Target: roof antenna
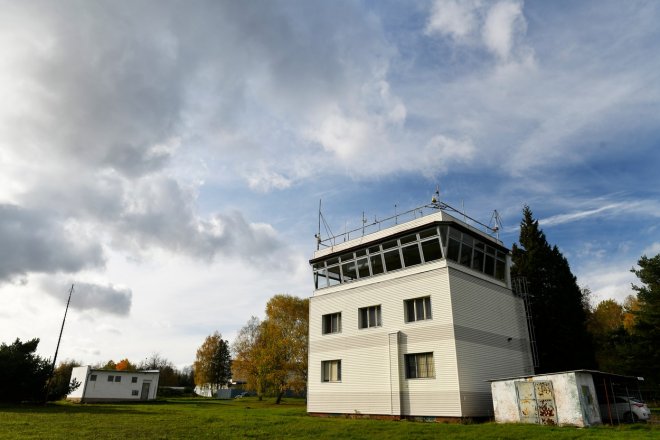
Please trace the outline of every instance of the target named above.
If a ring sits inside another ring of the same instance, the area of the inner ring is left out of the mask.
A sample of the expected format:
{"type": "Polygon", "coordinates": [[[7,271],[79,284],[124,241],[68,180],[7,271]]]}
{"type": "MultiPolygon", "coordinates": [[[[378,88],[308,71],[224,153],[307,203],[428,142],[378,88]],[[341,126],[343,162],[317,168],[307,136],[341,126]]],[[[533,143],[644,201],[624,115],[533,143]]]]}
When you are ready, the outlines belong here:
{"type": "Polygon", "coordinates": [[[494,210],[489,223],[489,230],[490,228],[496,235],[496,237],[499,241],[499,232],[502,228],[502,223],[501,218],[497,210],[494,210]],[[494,223],[494,226],[490,227],[490,225],[494,223]]]}
{"type": "Polygon", "coordinates": [[[439,185],[436,185],[436,190],[433,196],[432,195],[431,203],[435,205],[437,205],[439,202],[440,198],[439,189],[439,185]]]}

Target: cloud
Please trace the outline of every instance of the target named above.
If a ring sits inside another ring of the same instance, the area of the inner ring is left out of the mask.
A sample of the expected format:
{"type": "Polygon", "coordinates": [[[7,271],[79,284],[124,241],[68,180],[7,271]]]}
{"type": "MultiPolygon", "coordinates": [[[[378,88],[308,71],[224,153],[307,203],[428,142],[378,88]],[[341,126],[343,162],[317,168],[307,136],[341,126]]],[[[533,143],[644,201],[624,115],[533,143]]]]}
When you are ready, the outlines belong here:
{"type": "Polygon", "coordinates": [[[655,242],[650,245],[650,246],[646,247],[642,252],[642,255],[644,255],[650,258],[651,258],[656,255],[660,254],[660,242],[655,242]]]}
{"type": "Polygon", "coordinates": [[[523,14],[523,3],[515,0],[506,0],[494,2],[486,2],[478,0],[459,1],[453,0],[436,0],[432,6],[425,30],[427,36],[439,35],[445,37],[450,37],[453,42],[459,45],[477,48],[484,48],[493,54],[501,61],[508,62],[512,53],[515,44],[520,43],[524,53],[528,53],[528,49],[519,41],[526,32],[526,21],[523,14]]]}
{"type": "Polygon", "coordinates": [[[102,248],[94,239],[78,230],[75,226],[52,216],[48,211],[31,210],[12,205],[1,204],[0,209],[0,248],[2,252],[0,259],[0,282],[13,280],[30,272],[48,273],[65,272],[75,272],[88,268],[101,268],[105,262],[102,248]]]}
{"type": "MultiPolygon", "coordinates": [[[[104,285],[82,282],[75,282],[74,286],[74,290],[71,296],[70,308],[82,311],[89,310],[93,310],[114,315],[125,316],[130,313],[133,293],[131,289],[123,287],[113,286],[112,284],[104,285]]],[[[59,278],[51,278],[42,282],[41,288],[47,294],[57,299],[64,305],[68,298],[68,289],[63,295],[62,286],[69,285],[73,283],[65,283],[59,278]]]]}
{"type": "Polygon", "coordinates": [[[436,33],[443,35],[451,36],[454,40],[459,40],[464,38],[471,34],[477,26],[477,12],[483,6],[480,0],[467,1],[447,0],[436,0],[432,6],[431,13],[428,19],[425,31],[429,36],[436,33]]]}
{"type": "Polygon", "coordinates": [[[524,34],[526,30],[526,23],[522,11],[522,3],[515,1],[504,1],[494,4],[488,12],[483,28],[483,40],[487,48],[501,59],[505,60],[509,58],[514,42],[516,35],[524,34]]]}

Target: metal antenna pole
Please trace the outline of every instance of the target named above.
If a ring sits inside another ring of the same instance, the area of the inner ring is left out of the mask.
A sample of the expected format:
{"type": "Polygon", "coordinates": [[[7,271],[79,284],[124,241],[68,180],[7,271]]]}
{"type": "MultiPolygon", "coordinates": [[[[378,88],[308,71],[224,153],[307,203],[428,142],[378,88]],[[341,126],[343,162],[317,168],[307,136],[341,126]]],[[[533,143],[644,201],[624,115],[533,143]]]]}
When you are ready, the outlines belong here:
{"type": "Polygon", "coordinates": [[[49,380],[46,387],[46,392],[45,401],[47,401],[48,394],[50,387],[50,383],[52,379],[58,354],[60,344],[63,332],[65,322],[68,311],[69,306],[73,290],[74,290],[74,284],[72,284],[69,293],[64,316],[61,327],[55,353],[51,367],[50,372],[49,380]]]}

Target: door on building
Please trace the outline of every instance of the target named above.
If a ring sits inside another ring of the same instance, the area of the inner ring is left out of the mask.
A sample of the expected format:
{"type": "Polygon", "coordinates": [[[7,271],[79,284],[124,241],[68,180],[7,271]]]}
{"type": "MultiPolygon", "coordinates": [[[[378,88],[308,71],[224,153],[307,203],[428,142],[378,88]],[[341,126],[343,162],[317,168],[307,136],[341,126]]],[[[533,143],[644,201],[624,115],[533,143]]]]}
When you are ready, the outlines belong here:
{"type": "Polygon", "coordinates": [[[144,383],[143,381],[140,399],[143,400],[148,400],[150,387],[150,382],[145,381],[144,383]]]}
{"type": "Polygon", "coordinates": [[[552,382],[548,381],[522,381],[516,383],[516,389],[518,397],[520,420],[524,423],[549,424],[553,425],[557,423],[557,419],[552,382]]]}

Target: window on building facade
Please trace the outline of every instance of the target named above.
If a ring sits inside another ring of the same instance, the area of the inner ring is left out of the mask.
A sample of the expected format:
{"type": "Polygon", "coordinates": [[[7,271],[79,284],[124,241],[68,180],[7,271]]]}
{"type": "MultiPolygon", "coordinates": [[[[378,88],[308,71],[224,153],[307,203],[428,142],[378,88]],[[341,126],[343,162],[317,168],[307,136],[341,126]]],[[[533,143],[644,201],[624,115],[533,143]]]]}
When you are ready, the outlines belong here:
{"type": "Polygon", "coordinates": [[[376,305],[378,306],[373,306],[361,308],[358,310],[359,320],[359,327],[360,329],[372,327],[379,327],[382,325],[381,316],[381,305],[376,305]]]}
{"type": "Polygon", "coordinates": [[[114,377],[113,375],[109,375],[107,380],[108,382],[112,382],[114,381],[114,377]]]}
{"type": "Polygon", "coordinates": [[[137,383],[138,379],[138,377],[132,377],[132,383],[137,383]]]}
{"type": "Polygon", "coordinates": [[[137,390],[132,390],[132,396],[137,396],[139,395],[139,391],[137,390]]]}
{"type": "Polygon", "coordinates": [[[406,300],[405,299],[404,304],[405,322],[411,322],[432,319],[431,306],[431,301],[430,296],[426,296],[428,297],[423,297],[406,300]]]}
{"type": "Polygon", "coordinates": [[[337,333],[341,332],[341,313],[326,314],[322,316],[322,333],[324,334],[337,333]]]}
{"type": "Polygon", "coordinates": [[[117,382],[121,382],[121,376],[115,376],[114,381],[117,382]]]}
{"type": "Polygon", "coordinates": [[[97,380],[97,376],[96,374],[92,374],[91,376],[90,374],[90,381],[95,381],[97,380]]]}
{"type": "Polygon", "coordinates": [[[406,379],[426,378],[434,378],[435,374],[433,352],[426,353],[406,354],[405,359],[406,379]]]}
{"type": "Polygon", "coordinates": [[[341,382],[341,360],[330,360],[328,361],[322,361],[322,382],[341,382]]]}

